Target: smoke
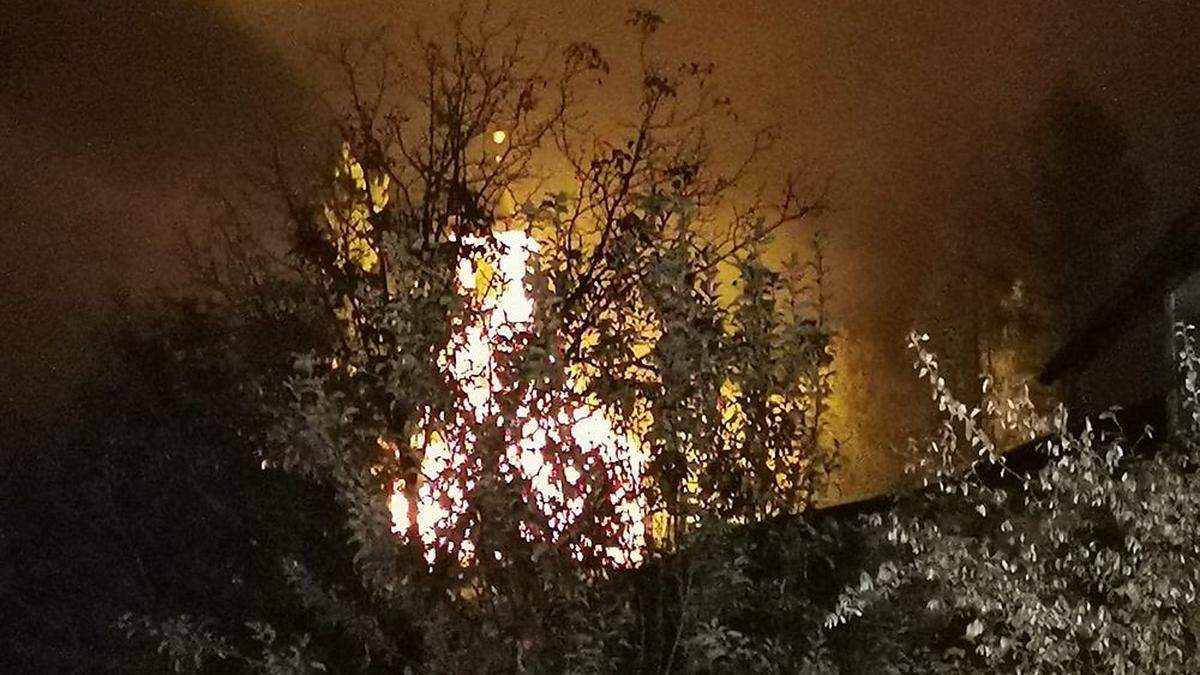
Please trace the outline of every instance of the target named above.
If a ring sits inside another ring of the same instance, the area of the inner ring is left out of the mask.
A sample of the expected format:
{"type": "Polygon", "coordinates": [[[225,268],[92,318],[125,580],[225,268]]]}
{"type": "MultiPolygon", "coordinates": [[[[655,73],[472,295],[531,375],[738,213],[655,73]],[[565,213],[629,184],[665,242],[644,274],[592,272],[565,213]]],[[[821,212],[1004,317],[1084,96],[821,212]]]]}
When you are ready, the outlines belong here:
{"type": "Polygon", "coordinates": [[[181,254],[183,225],[203,219],[204,192],[241,168],[268,109],[279,113],[269,119],[283,128],[315,110],[303,85],[269,51],[209,3],[183,0],[130,2],[16,0],[6,4],[0,30],[0,247],[0,340],[7,354],[0,362],[0,424],[11,432],[54,419],[80,371],[94,364],[93,332],[113,311],[112,298],[119,293],[173,289],[188,275],[181,254]]]}
{"type": "MultiPolygon", "coordinates": [[[[877,3],[737,3],[669,1],[649,3],[668,19],[660,44],[666,56],[716,62],[718,82],[735,101],[746,129],[773,124],[781,135],[774,166],[781,172],[800,167],[830,180],[832,212],[780,239],[781,253],[806,247],[815,226],[831,234],[834,311],[845,333],[841,368],[843,439],[853,452],[846,494],[874,491],[897,477],[900,459],[885,451],[918,428],[925,402],[902,347],[906,331],[953,329],[972,313],[961,305],[961,288],[980,265],[1001,272],[1019,268],[1018,232],[997,215],[997,204],[1025,208],[1014,187],[1029,173],[1029,129],[1054,84],[1071,71],[1128,130],[1131,153],[1144,167],[1153,200],[1144,217],[1145,232],[1191,197],[1200,158],[1200,48],[1193,39],[1200,13],[1182,3],[1074,3],[1025,0],[988,6],[961,2],[884,6],[877,3]]],[[[17,0],[0,40],[0,129],[0,205],[4,214],[3,341],[16,356],[0,374],[10,404],[53,389],[86,361],[89,333],[114,289],[171,286],[183,271],[175,250],[182,222],[194,216],[201,186],[252,145],[264,109],[315,124],[324,114],[314,94],[331,90],[334,81],[309,48],[341,36],[362,36],[387,23],[401,52],[413,23],[432,25],[445,9],[444,3],[382,0],[87,2],[17,0]]],[[[633,58],[624,5],[576,0],[529,0],[494,5],[528,16],[532,34],[562,43],[585,38],[605,47],[613,61],[633,58]]]]}

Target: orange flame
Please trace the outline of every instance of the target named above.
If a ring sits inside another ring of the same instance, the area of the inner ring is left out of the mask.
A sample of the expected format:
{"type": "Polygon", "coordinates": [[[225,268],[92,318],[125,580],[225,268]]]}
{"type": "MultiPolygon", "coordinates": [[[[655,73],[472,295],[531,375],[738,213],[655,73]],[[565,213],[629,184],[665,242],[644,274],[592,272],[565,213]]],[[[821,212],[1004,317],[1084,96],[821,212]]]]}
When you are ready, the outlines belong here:
{"type": "MultiPolygon", "coordinates": [[[[609,498],[622,526],[615,543],[605,547],[604,556],[615,565],[637,564],[642,558],[646,540],[646,509],[639,487],[646,461],[634,438],[617,431],[609,413],[598,406],[574,403],[548,418],[534,416],[528,404],[520,406],[516,416],[523,421],[518,440],[508,444],[501,467],[466,466],[471,457],[467,447],[477,439],[454,423],[439,429],[428,420],[409,442],[423,453],[416,491],[399,486],[390,499],[393,528],[399,534],[417,530],[427,559],[431,564],[447,543],[441,533],[454,528],[468,508],[466,495],[482,471],[496,471],[506,480],[520,481],[549,525],[551,538],[569,530],[584,513],[586,492],[579,484],[584,472],[600,468],[569,461],[546,451],[566,441],[599,460],[614,490],[609,498]]],[[[537,245],[524,231],[514,230],[496,233],[494,247],[479,239],[467,243],[486,247],[493,262],[491,269],[481,260],[460,260],[458,272],[459,288],[464,295],[474,294],[483,300],[483,319],[464,326],[458,340],[447,346],[440,359],[441,366],[456,380],[465,396],[465,408],[478,424],[490,413],[502,386],[494,369],[498,346],[532,323],[535,307],[524,286],[528,262],[537,245]]],[[[473,557],[474,547],[467,532],[454,552],[463,563],[473,557]]],[[[528,528],[522,528],[527,537],[535,537],[528,528]]]]}

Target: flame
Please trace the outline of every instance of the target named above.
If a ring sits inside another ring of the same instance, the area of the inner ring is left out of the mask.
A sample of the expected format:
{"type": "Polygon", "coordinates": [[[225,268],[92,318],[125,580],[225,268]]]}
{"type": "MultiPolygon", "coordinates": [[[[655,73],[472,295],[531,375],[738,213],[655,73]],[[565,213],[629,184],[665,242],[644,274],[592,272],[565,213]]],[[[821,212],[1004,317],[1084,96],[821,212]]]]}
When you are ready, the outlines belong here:
{"type": "MultiPolygon", "coordinates": [[[[407,533],[416,529],[428,563],[433,563],[440,549],[457,555],[460,561],[469,561],[475,554],[470,532],[462,533],[455,552],[444,533],[454,530],[468,508],[467,495],[483,472],[496,471],[506,481],[520,481],[550,528],[548,539],[565,533],[583,514],[588,493],[580,483],[586,472],[604,471],[620,526],[615,542],[604,547],[604,556],[615,565],[637,564],[642,558],[646,540],[646,510],[639,487],[646,460],[633,436],[619,432],[610,414],[600,406],[578,401],[574,392],[565,391],[555,414],[535,415],[527,401],[516,410],[521,432],[507,445],[500,467],[469,466],[473,456],[468,450],[477,440],[469,429],[495,411],[496,398],[503,386],[494,369],[499,353],[519,331],[531,327],[535,307],[524,286],[530,255],[536,251],[536,242],[522,230],[495,232],[493,244],[476,238],[467,244],[485,249],[486,255],[459,261],[458,286],[466,298],[473,295],[483,302],[482,318],[465,326],[440,357],[440,364],[460,386],[465,399],[463,408],[475,419],[439,424],[429,418],[409,441],[422,459],[416,485],[399,485],[389,500],[394,532],[407,533]],[[550,450],[564,443],[577,448],[584,463],[550,450]]],[[[538,537],[526,526],[521,530],[528,539],[538,537]]]]}

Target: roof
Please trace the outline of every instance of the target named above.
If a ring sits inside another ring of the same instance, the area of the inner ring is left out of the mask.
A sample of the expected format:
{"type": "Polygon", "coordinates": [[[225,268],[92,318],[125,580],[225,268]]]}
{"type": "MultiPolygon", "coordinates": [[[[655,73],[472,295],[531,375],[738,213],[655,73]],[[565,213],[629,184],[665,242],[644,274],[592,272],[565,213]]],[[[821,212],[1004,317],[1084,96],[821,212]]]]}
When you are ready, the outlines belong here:
{"type": "Polygon", "coordinates": [[[1044,384],[1051,384],[1066,375],[1083,369],[1099,354],[1116,340],[1132,322],[1151,308],[1160,306],[1163,297],[1178,286],[1200,267],[1200,211],[1195,207],[1171,223],[1155,246],[1135,267],[1131,275],[1098,308],[1080,330],[1076,331],[1048,361],[1038,379],[1044,384]]]}

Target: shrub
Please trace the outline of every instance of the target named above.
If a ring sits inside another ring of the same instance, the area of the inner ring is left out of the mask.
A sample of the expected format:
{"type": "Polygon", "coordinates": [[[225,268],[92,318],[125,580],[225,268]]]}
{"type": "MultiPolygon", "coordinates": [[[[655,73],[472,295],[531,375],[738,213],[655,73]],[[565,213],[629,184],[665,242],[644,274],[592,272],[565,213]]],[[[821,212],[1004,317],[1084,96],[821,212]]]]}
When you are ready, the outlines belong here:
{"type": "Polygon", "coordinates": [[[917,367],[932,385],[934,399],[946,416],[939,436],[923,447],[922,464],[933,469],[911,508],[879,517],[896,556],[846,590],[828,621],[831,627],[918,597],[923,610],[892,615],[899,620],[889,669],[900,672],[1194,672],[1198,668],[1196,599],[1200,570],[1192,561],[1200,546],[1197,520],[1200,498],[1191,450],[1196,438],[1195,409],[1197,358],[1192,329],[1180,329],[1179,359],[1185,424],[1175,440],[1147,458],[1139,449],[1149,438],[1134,442],[1118,430],[1101,432],[1087,420],[1077,432],[1070,429],[1061,407],[1049,420],[1030,414],[1020,415],[1026,437],[1039,436],[1038,444],[1048,458],[1044,467],[1026,476],[1010,469],[981,428],[980,415],[997,416],[998,410],[970,410],[952,395],[922,337],[911,337],[917,367]],[[976,457],[965,470],[957,464],[967,447],[976,457]]]}

